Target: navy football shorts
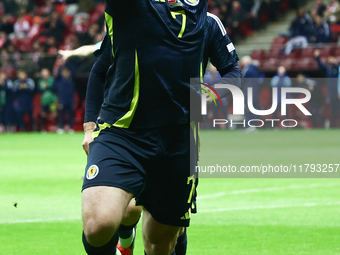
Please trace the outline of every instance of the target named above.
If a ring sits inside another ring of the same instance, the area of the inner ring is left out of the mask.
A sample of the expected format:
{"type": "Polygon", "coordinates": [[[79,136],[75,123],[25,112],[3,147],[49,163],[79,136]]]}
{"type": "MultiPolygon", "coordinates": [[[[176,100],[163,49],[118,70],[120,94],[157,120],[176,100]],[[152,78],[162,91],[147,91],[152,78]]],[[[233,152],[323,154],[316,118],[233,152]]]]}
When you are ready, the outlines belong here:
{"type": "Polygon", "coordinates": [[[94,133],[94,140],[90,145],[88,159],[83,186],[83,189],[95,186],[110,186],[120,188],[134,194],[136,198],[136,205],[141,205],[150,212],[154,219],[163,224],[178,226],[189,226],[193,196],[195,191],[195,168],[197,161],[197,152],[194,133],[189,125],[175,125],[154,129],[141,129],[135,130],[118,128],[105,123],[99,124],[94,133]]]}

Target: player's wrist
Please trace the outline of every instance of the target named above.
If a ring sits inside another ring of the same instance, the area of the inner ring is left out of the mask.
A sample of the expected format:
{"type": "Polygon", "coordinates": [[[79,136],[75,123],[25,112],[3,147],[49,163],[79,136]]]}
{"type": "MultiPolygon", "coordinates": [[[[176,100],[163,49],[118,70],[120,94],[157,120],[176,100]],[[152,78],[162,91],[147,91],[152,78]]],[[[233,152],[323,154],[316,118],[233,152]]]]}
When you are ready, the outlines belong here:
{"type": "Polygon", "coordinates": [[[96,123],[94,122],[85,122],[83,125],[83,127],[84,133],[91,132],[96,128],[96,123]]]}

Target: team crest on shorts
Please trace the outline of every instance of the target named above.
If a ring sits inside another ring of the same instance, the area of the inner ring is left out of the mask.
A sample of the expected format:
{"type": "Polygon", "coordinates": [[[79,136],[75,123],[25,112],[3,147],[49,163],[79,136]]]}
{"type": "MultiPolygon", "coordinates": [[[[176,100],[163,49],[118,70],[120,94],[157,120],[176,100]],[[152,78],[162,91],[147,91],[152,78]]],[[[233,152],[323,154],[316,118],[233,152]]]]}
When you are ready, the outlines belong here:
{"type": "Polygon", "coordinates": [[[191,6],[195,6],[198,5],[199,1],[200,0],[184,0],[185,3],[191,6]]]}
{"type": "Polygon", "coordinates": [[[99,169],[97,165],[91,165],[88,169],[86,173],[86,177],[88,180],[92,180],[93,179],[98,175],[99,171],[99,169]]]}

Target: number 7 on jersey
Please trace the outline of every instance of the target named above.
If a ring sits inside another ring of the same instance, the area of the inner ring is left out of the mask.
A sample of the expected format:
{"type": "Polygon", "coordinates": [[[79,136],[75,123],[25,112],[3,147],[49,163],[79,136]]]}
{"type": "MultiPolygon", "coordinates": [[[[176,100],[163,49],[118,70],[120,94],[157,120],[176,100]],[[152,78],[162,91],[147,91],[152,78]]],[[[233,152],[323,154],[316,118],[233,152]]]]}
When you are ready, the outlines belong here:
{"type": "Polygon", "coordinates": [[[184,10],[179,10],[181,11],[171,11],[171,14],[174,19],[176,19],[176,16],[181,15],[182,15],[182,24],[181,29],[178,35],[178,38],[181,38],[182,37],[185,30],[186,24],[186,15],[184,10]]]}

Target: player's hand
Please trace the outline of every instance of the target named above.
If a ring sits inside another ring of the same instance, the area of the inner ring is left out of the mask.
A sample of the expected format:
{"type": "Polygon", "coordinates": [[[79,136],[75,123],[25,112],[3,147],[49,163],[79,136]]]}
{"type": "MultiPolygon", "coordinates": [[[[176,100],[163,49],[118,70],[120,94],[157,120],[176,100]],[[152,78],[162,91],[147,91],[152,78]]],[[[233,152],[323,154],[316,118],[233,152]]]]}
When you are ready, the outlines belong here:
{"type": "Polygon", "coordinates": [[[88,123],[84,123],[84,138],[82,144],[84,150],[86,154],[87,156],[89,152],[89,144],[93,141],[92,134],[93,131],[96,127],[96,123],[92,122],[86,122],[88,123]]]}
{"type": "Polygon", "coordinates": [[[317,58],[320,56],[320,50],[315,50],[314,53],[314,57],[317,58]]]}
{"type": "Polygon", "coordinates": [[[72,50],[59,50],[58,53],[59,54],[62,56],[62,60],[66,61],[68,58],[72,56],[72,50]]]}

